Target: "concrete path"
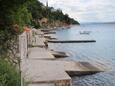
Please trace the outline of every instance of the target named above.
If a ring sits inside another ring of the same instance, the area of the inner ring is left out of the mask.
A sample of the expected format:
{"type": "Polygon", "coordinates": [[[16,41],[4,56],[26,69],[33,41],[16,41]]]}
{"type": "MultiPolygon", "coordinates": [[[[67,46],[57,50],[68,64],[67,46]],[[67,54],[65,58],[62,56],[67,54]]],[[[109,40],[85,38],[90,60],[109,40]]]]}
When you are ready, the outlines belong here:
{"type": "Polygon", "coordinates": [[[29,59],[40,60],[40,59],[45,60],[52,60],[56,58],[47,50],[45,48],[33,47],[34,48],[29,48],[29,52],[28,57],[29,59]]]}

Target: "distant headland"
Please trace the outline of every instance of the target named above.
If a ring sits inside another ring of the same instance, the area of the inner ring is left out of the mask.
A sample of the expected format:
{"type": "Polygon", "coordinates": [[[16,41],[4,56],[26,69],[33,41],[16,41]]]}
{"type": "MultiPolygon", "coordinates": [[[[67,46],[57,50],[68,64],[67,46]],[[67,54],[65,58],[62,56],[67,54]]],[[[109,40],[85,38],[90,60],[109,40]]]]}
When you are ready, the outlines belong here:
{"type": "Polygon", "coordinates": [[[28,9],[32,14],[33,19],[33,23],[35,27],[36,25],[36,28],[43,27],[41,28],[48,27],[54,27],[67,26],[73,24],[80,24],[80,23],[72,18],[70,18],[68,14],[64,14],[61,9],[56,9],[52,7],[50,7],[48,6],[48,2],[46,2],[46,6],[39,1],[34,1],[33,3],[29,4],[28,9]]]}

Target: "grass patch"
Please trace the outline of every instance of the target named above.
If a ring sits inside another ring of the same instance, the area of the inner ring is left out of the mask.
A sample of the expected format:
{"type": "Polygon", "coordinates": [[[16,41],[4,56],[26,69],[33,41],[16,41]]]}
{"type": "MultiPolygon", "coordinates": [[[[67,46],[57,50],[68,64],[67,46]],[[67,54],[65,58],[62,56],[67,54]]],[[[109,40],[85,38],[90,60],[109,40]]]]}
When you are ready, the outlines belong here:
{"type": "Polygon", "coordinates": [[[0,60],[0,86],[21,86],[20,83],[21,79],[19,70],[17,70],[15,66],[12,65],[12,64],[5,60],[1,59],[0,60]]]}

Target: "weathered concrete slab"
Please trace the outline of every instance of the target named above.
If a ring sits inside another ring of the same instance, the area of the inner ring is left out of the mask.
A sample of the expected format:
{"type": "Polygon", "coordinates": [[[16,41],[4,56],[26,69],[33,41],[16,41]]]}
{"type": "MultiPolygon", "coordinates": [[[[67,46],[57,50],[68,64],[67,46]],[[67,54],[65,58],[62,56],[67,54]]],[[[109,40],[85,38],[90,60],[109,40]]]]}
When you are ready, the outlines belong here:
{"type": "Polygon", "coordinates": [[[76,66],[79,66],[81,70],[80,71],[74,70],[76,69],[72,70],[74,69],[70,70],[71,69],[68,70],[67,68],[66,72],[71,76],[78,76],[89,75],[94,74],[99,72],[103,72],[107,70],[107,69],[108,68],[103,65],[95,63],[83,62],[77,62],[76,66]]]}
{"type": "Polygon", "coordinates": [[[68,57],[68,56],[65,52],[55,51],[50,51],[52,55],[53,55],[57,58],[61,58],[68,57]]]}
{"type": "Polygon", "coordinates": [[[24,77],[27,82],[32,83],[39,83],[54,82],[60,80],[71,80],[71,79],[67,73],[62,69],[61,65],[58,65],[60,64],[54,61],[50,61],[36,60],[30,60],[26,61],[26,63],[28,65],[22,65],[23,70],[22,70],[25,76],[26,77],[24,77]]]}
{"type": "Polygon", "coordinates": [[[25,72],[27,76],[25,77],[25,81],[26,80],[31,83],[39,83],[54,82],[60,80],[71,80],[70,76],[68,75],[69,73],[72,77],[72,75],[80,75],[84,74],[84,75],[88,74],[92,74],[93,73],[105,71],[105,70],[102,65],[101,69],[96,67],[95,66],[95,65],[87,63],[83,63],[70,61],[57,61],[53,60],[55,61],[45,60],[28,60],[26,64],[28,65],[24,65],[23,68],[24,69],[26,69],[25,71],[23,70],[24,74],[25,72]]]}
{"type": "Polygon", "coordinates": [[[36,47],[32,47],[34,48],[29,48],[29,52],[28,57],[29,59],[40,60],[40,59],[45,60],[52,60],[56,58],[49,52],[49,51],[44,48],[36,47]]]}

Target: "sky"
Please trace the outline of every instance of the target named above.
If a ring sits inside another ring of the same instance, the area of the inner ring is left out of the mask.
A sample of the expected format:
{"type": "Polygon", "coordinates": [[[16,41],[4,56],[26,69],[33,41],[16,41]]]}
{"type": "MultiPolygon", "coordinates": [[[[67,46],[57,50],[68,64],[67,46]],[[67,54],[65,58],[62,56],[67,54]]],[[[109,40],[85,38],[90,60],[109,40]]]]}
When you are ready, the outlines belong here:
{"type": "MultiPolygon", "coordinates": [[[[84,23],[89,22],[114,22],[115,20],[115,0],[48,0],[49,6],[51,6],[57,9],[59,8],[62,9],[63,12],[69,14],[69,16],[77,20],[82,23],[82,22],[86,22],[84,23]]],[[[46,0],[38,0],[44,3],[44,4],[48,1],[46,0]]]]}

